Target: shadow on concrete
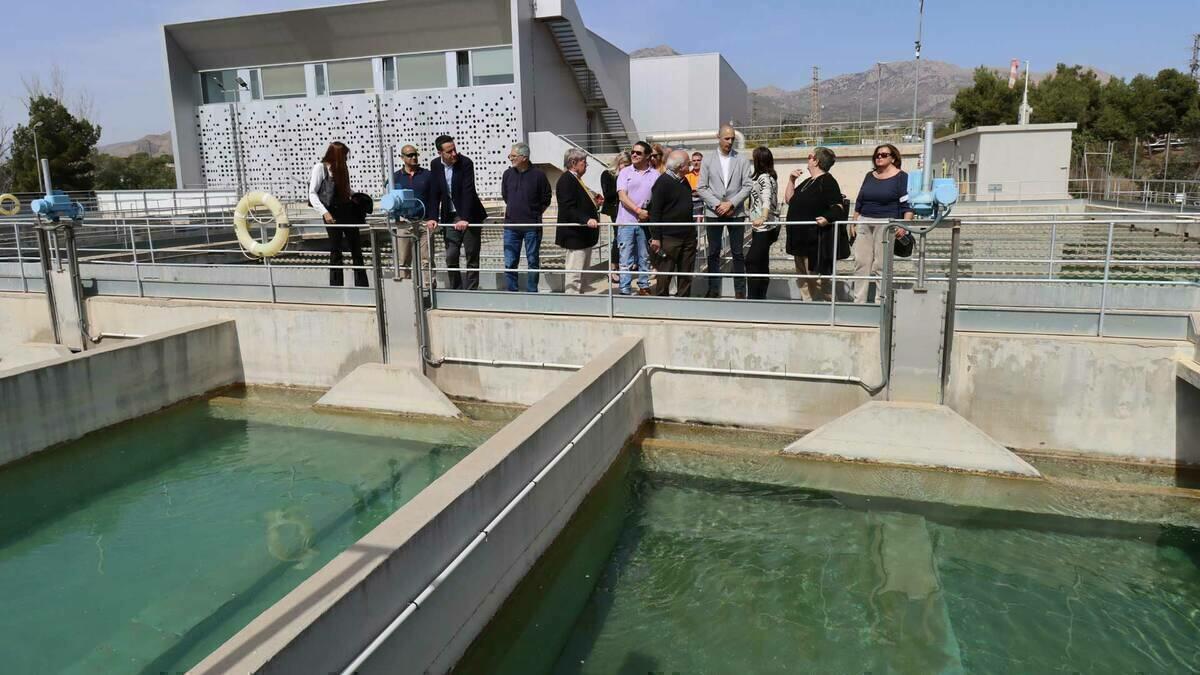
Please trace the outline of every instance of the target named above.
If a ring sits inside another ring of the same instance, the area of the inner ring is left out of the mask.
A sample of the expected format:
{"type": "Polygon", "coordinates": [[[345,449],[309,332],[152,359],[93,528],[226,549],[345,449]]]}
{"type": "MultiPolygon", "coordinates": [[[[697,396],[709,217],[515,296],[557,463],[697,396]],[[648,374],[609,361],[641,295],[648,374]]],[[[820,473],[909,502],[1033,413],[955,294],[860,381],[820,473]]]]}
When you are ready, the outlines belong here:
{"type": "Polygon", "coordinates": [[[1177,377],[1175,381],[1176,421],[1175,461],[1176,467],[1175,486],[1184,488],[1200,489],[1200,390],[1184,379],[1177,377]]]}

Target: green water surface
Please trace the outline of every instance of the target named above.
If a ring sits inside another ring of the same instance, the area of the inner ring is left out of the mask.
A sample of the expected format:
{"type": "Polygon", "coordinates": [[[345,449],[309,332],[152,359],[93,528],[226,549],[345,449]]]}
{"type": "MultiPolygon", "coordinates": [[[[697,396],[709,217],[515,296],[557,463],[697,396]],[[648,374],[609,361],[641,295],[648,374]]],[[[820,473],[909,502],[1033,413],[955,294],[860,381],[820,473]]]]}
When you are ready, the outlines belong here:
{"type": "Polygon", "coordinates": [[[259,397],[191,402],[41,454],[0,471],[0,665],[6,673],[102,673],[185,671],[446,471],[487,436],[482,430],[315,413],[288,397],[259,397]]]}
{"type": "Polygon", "coordinates": [[[1200,671],[1200,532],[1188,528],[1135,525],[870,498],[649,470],[627,457],[607,476],[457,666],[457,672],[476,673],[1174,673],[1200,671]]]}

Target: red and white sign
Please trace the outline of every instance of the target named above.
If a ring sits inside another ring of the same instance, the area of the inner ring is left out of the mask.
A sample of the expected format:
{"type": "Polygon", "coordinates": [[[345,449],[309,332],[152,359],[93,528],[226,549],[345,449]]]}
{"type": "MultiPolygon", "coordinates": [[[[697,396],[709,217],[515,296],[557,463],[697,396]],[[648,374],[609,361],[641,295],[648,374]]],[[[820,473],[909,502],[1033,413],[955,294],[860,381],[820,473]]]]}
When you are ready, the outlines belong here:
{"type": "Polygon", "coordinates": [[[1018,59],[1012,59],[1010,65],[1010,70],[1008,84],[1010,89],[1014,88],[1017,81],[1020,65],[1018,59]]]}

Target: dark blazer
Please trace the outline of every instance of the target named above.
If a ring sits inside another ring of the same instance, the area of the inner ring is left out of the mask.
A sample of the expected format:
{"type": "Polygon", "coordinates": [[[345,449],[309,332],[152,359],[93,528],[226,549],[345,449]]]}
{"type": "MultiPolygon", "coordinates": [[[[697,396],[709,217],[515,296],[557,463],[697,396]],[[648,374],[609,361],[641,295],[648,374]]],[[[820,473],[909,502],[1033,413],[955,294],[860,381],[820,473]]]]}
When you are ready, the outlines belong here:
{"type": "Polygon", "coordinates": [[[617,179],[611,172],[605,170],[601,176],[602,193],[604,202],[601,213],[615,220],[618,208],[618,200],[616,183],[617,179]]]}
{"type": "Polygon", "coordinates": [[[843,259],[849,256],[849,238],[844,222],[847,217],[839,184],[831,174],[827,173],[815,178],[806,179],[795,189],[792,200],[788,204],[787,221],[810,221],[820,217],[826,218],[831,224],[836,223],[838,252],[833,253],[834,227],[811,225],[786,225],[787,240],[786,251],[789,255],[808,257],[810,268],[820,274],[831,274],[835,259],[843,259]]]}
{"type": "MultiPolygon", "coordinates": [[[[430,166],[440,203],[439,218],[441,223],[453,223],[459,218],[473,224],[483,223],[487,216],[486,212],[476,190],[473,161],[460,154],[453,168],[452,186],[446,184],[444,168],[440,157],[433,159],[430,166]],[[457,216],[452,216],[451,203],[457,216]]],[[[448,229],[445,235],[449,238],[463,234],[452,229],[448,229]]]]}
{"type": "Polygon", "coordinates": [[[556,228],[555,243],[562,248],[573,250],[585,249],[597,244],[599,236],[599,227],[591,228],[585,225],[589,219],[600,219],[595,203],[573,173],[566,171],[557,180],[555,191],[558,204],[558,217],[557,221],[560,225],[556,228]],[[576,224],[573,226],[565,226],[561,224],[576,224]]]}

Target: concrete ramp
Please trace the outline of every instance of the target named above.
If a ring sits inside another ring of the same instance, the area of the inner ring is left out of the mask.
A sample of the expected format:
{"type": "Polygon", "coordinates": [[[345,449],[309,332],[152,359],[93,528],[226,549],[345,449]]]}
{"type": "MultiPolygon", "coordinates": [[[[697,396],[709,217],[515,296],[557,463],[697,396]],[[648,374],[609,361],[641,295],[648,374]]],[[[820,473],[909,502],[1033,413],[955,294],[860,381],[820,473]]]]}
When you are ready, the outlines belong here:
{"type": "Polygon", "coordinates": [[[71,350],[65,345],[50,343],[26,342],[15,346],[0,355],[0,371],[22,367],[47,361],[72,356],[71,350]]]}
{"type": "Polygon", "coordinates": [[[994,473],[1034,477],[1042,476],[1037,470],[948,407],[932,404],[871,401],[821,427],[787,447],[785,453],[814,455],[849,460],[960,470],[978,473],[994,473]]]}
{"type": "Polygon", "coordinates": [[[463,414],[451,400],[432,382],[414,367],[374,363],[360,365],[316,402],[316,406],[333,408],[446,417],[459,417],[463,414]]]}

